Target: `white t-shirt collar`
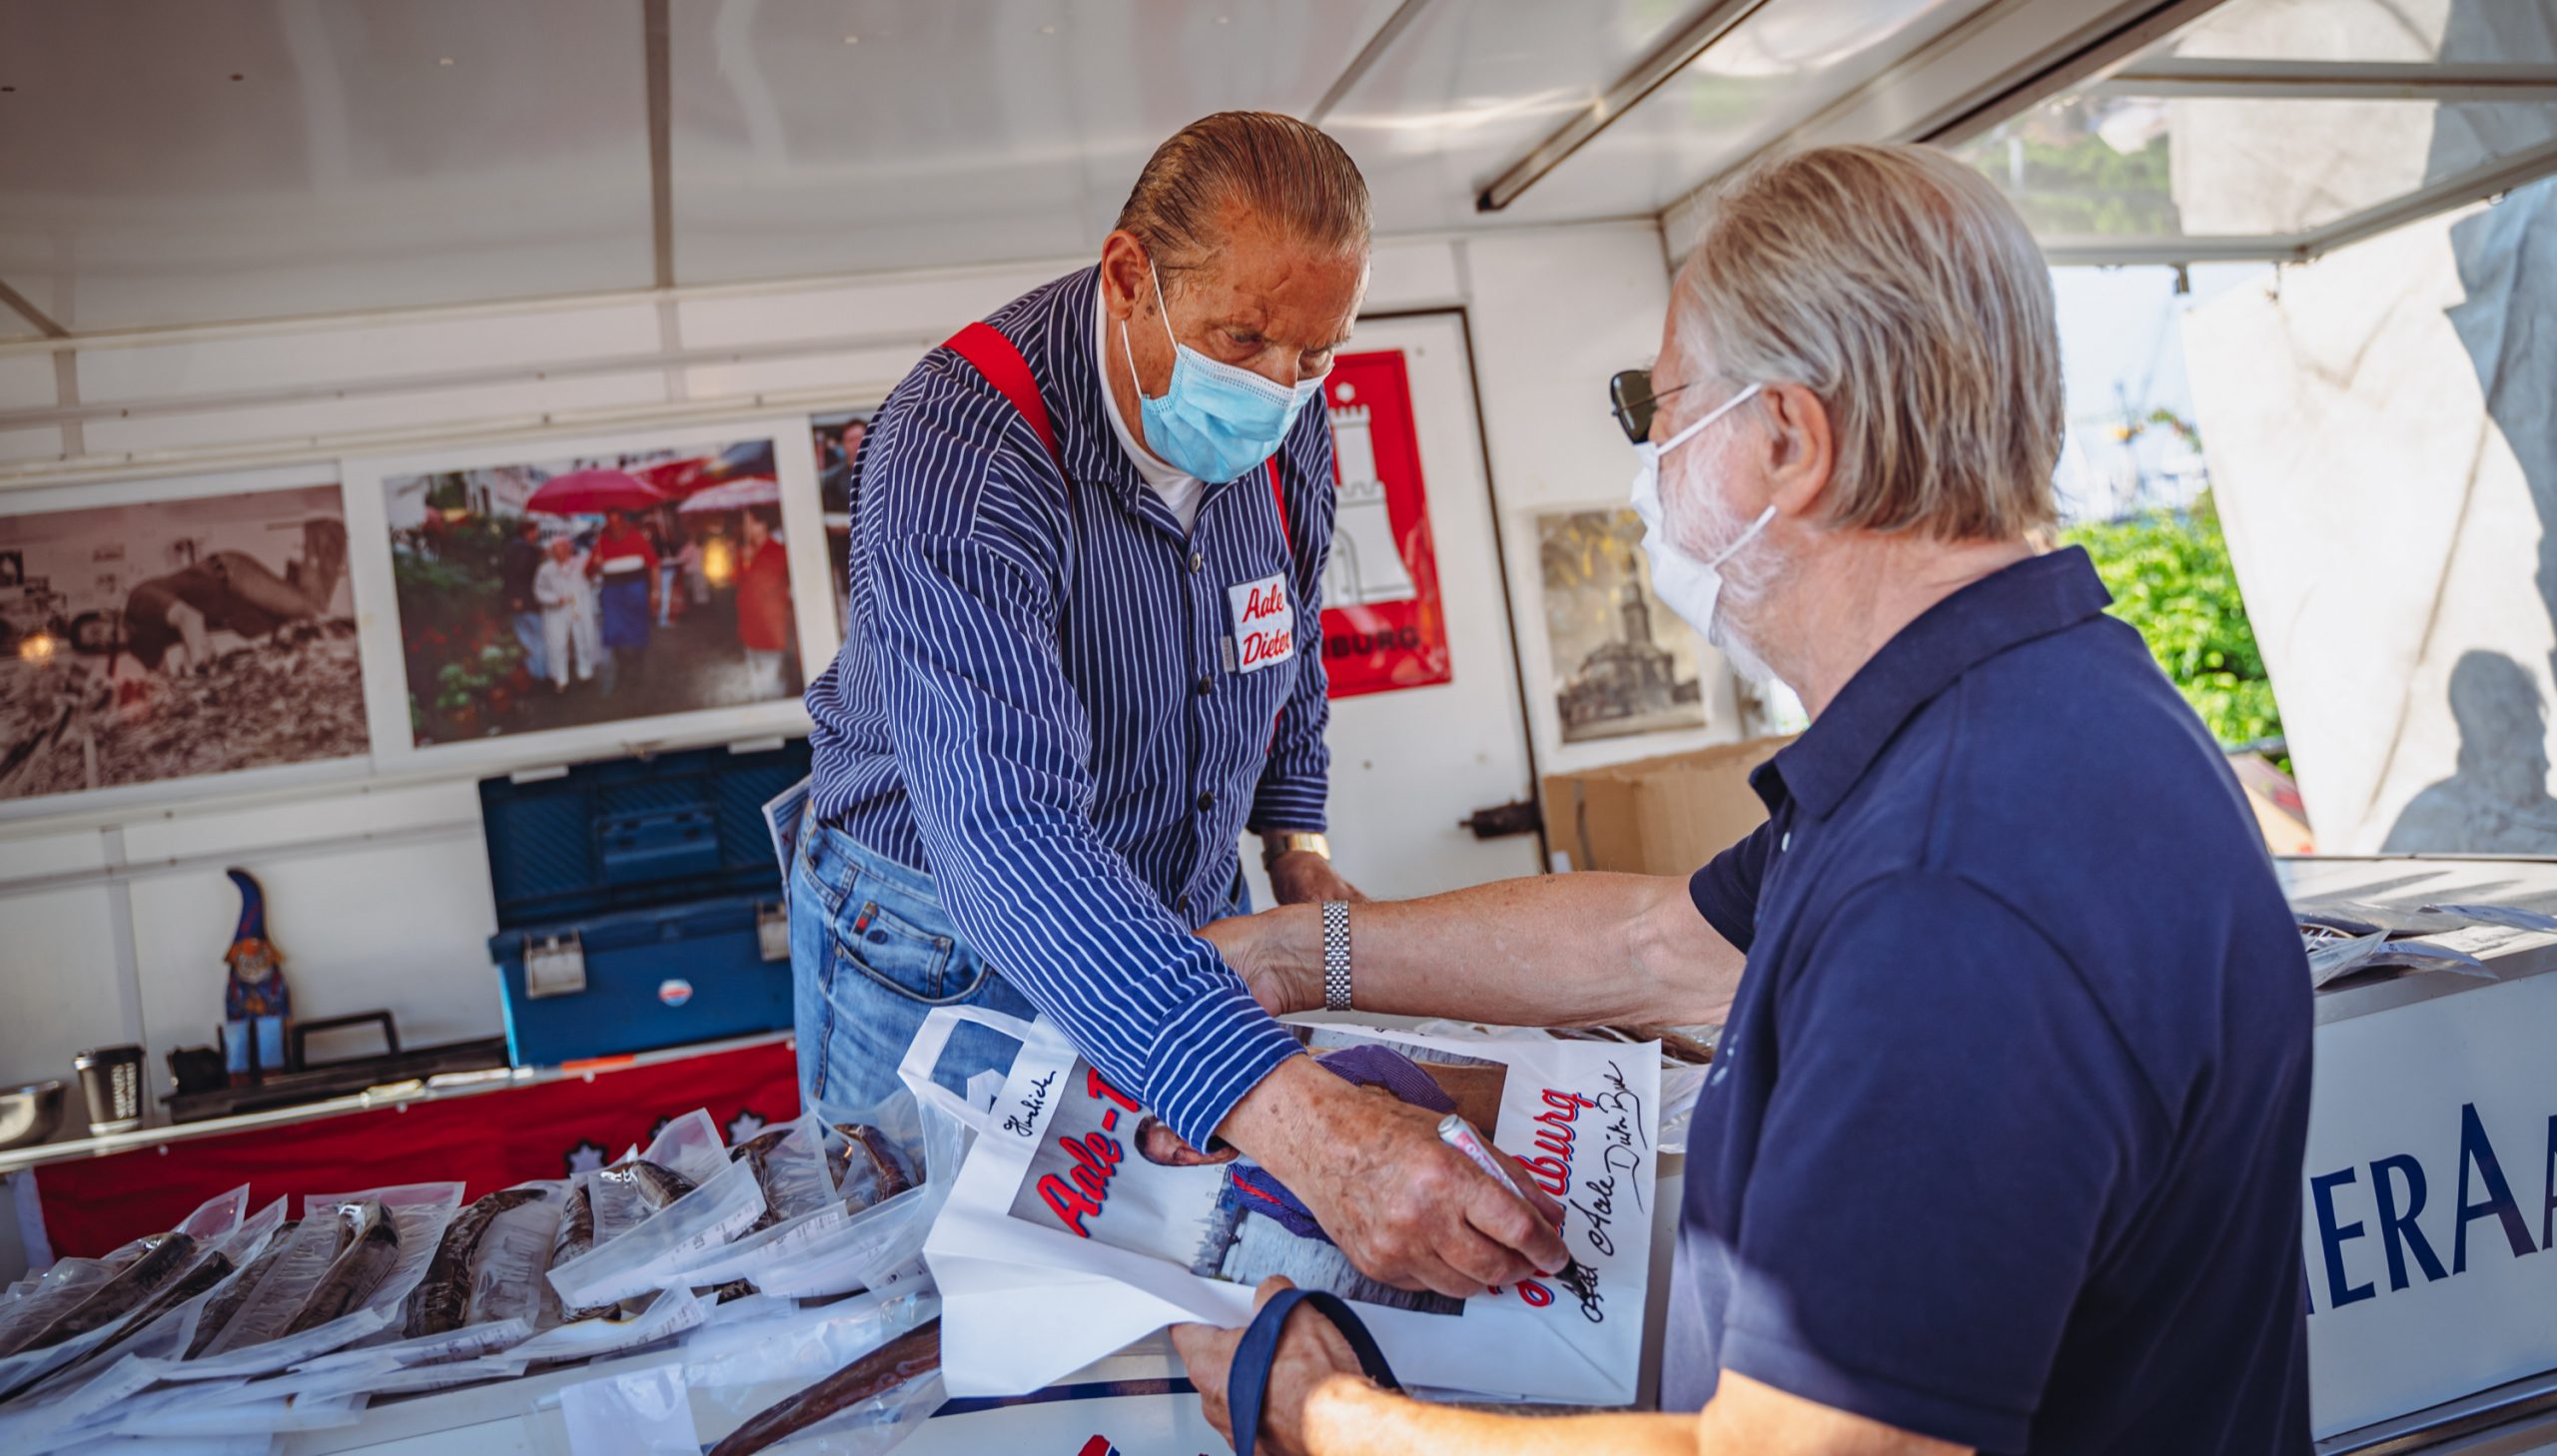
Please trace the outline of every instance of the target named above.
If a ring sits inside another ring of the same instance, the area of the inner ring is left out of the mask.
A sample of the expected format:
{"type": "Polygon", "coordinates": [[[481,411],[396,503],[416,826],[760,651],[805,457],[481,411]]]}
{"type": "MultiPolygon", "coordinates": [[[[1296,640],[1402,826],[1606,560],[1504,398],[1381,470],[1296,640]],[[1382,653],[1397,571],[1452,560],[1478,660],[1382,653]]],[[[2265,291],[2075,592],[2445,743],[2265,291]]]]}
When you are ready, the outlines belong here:
{"type": "Polygon", "coordinates": [[[1186,532],[1193,528],[1206,486],[1202,480],[1157,457],[1133,434],[1116,404],[1110,383],[1113,369],[1125,371],[1128,364],[1114,348],[1105,301],[1097,279],[1095,318],[1095,360],[1103,394],[1102,403],[1113,433],[1127,456],[1150,487],[1166,502],[1186,532]]]}

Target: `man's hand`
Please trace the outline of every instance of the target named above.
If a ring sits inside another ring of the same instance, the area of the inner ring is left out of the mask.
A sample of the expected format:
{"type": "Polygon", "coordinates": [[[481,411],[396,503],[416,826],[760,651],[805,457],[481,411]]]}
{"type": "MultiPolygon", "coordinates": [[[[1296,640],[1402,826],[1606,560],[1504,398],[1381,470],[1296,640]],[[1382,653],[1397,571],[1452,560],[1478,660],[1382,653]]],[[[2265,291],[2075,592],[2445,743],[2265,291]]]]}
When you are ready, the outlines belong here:
{"type": "Polygon", "coordinates": [[[1338,874],[1328,859],[1306,850],[1293,850],[1279,855],[1266,865],[1275,898],[1282,906],[1330,900],[1363,902],[1368,899],[1338,874]]]}
{"type": "MultiPolygon", "coordinates": [[[[1437,1114],[1374,1091],[1354,1087],[1299,1056],[1277,1067],[1232,1111],[1219,1131],[1276,1175],[1310,1209],[1325,1232],[1359,1270],[1388,1284],[1462,1299],[1537,1272],[1559,1270],[1569,1259],[1558,1230],[1562,1210],[1546,1198],[1541,1206],[1509,1192],[1436,1135],[1437,1114]]],[[[1533,1186],[1511,1164],[1522,1189],[1533,1186]]]]}
{"type": "MultiPolygon", "coordinates": [[[[1266,1389],[1259,1448],[1282,1456],[1305,1456],[1303,1417],[1306,1403],[1315,1390],[1333,1378],[1361,1379],[1359,1363],[1339,1329],[1316,1311],[1300,1307],[1287,1315],[1266,1389]]],[[[1170,1334],[1200,1395],[1207,1419],[1235,1445],[1229,1395],[1234,1357],[1245,1330],[1187,1323],[1174,1326],[1170,1334]]],[[[1293,1286],[1284,1276],[1273,1276],[1258,1286],[1256,1312],[1278,1293],[1293,1286]]]]}
{"type": "Polygon", "coordinates": [[[1320,959],[1319,915],[1312,906],[1290,907],[1217,921],[1198,932],[1244,980],[1261,1006],[1276,1017],[1319,1009],[1324,1005],[1318,970],[1320,959]]]}

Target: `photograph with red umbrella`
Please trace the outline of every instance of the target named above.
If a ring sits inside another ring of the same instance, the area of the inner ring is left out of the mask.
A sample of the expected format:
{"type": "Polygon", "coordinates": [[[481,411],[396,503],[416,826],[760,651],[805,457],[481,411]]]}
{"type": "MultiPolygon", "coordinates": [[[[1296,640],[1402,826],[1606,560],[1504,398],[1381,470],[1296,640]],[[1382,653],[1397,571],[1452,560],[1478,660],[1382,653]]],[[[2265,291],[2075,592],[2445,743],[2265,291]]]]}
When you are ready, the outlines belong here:
{"type": "Polygon", "coordinates": [[[756,438],[725,444],[389,475],[383,481],[414,741],[426,745],[788,699],[802,686],[771,439],[756,438]]]}

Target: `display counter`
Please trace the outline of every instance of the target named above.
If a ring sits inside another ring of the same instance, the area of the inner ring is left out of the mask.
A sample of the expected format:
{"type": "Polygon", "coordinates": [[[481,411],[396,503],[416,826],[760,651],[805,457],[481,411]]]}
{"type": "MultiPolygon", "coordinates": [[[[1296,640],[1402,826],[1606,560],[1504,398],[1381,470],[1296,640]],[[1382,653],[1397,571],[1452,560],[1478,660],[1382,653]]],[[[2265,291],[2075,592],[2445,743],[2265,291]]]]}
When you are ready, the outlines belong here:
{"type": "MultiPolygon", "coordinates": [[[[2557,1193],[2557,934],[2475,924],[2423,938],[2476,956],[2485,972],[2383,972],[2342,978],[2317,994],[2314,1092],[2303,1181],[2312,1418],[2320,1456],[2386,1456],[2414,1450],[2515,1453],[2557,1448],[2557,1255],[2549,1252],[2557,1193]]],[[[2425,907],[2498,906],[2557,914],[2557,861],[2389,858],[2285,860],[2283,879],[2302,914],[2329,912],[2348,918],[2420,916],[2425,907]]]]}
{"type": "MultiPolygon", "coordinates": [[[[2284,863],[2283,876],[2302,915],[2433,923],[2422,939],[2475,957],[2472,969],[2349,973],[2316,993],[2316,1081],[2302,1181],[2312,1414],[2320,1456],[2387,1456],[2416,1451],[2506,1456],[2557,1448],[2557,1257],[2547,1257],[2557,1225],[2557,1080],[2548,1051],[2557,1020],[2557,940],[2519,915],[2500,925],[2480,906],[2557,914],[2557,862],[2322,858],[2284,863]]],[[[1157,1334],[1020,1401],[954,1401],[922,1423],[902,1449],[1178,1452],[1220,1449],[1163,1338],[1157,1334]]],[[[281,1449],[299,1456],[339,1453],[579,1456],[595,1444],[571,1445],[561,1391],[655,1373],[684,1358],[680,1346],[664,1346],[427,1395],[380,1396],[344,1427],[289,1435],[281,1449]]],[[[670,1053],[615,1069],[510,1076],[505,1084],[406,1091],[229,1122],[23,1150],[0,1164],[53,1177],[107,1155],[175,1159],[246,1134],[352,1116],[418,1117],[443,1102],[486,1127],[506,1094],[570,1082],[585,1088],[684,1062],[670,1053]]],[[[1658,1168],[1639,1404],[1656,1398],[1661,1327],[1677,1288],[1669,1275],[1684,1159],[1665,1157],[1658,1168]]],[[[712,1054],[787,1079],[787,1041],[759,1038],[712,1054]]],[[[696,1437],[705,1444],[724,1435],[734,1415],[695,1410],[696,1437]]],[[[193,1183],[171,1190],[179,1202],[203,1194],[193,1183]]]]}

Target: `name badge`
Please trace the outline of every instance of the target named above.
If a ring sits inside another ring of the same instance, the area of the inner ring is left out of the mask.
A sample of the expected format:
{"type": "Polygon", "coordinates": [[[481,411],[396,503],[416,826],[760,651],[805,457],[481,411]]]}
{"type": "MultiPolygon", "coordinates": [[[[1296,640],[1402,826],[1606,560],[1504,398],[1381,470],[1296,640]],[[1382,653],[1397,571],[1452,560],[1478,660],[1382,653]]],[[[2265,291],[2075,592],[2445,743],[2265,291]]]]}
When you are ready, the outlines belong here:
{"type": "Polygon", "coordinates": [[[1247,674],[1290,659],[1294,655],[1293,616],[1286,599],[1286,581],[1283,573],[1275,573],[1259,580],[1228,588],[1235,626],[1236,670],[1247,674]]]}

